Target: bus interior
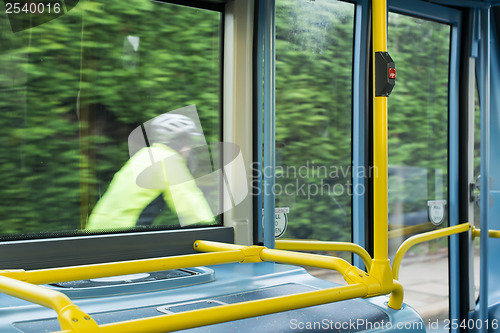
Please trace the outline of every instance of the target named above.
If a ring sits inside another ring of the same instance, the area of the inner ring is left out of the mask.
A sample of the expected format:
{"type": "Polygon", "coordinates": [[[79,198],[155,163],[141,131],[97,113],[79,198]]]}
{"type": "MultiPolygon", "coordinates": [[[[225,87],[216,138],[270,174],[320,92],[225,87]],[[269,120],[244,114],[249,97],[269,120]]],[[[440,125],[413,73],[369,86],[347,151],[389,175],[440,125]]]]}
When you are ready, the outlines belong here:
{"type": "Polygon", "coordinates": [[[0,333],[92,333],[236,332],[500,332],[500,265],[494,254],[500,251],[500,169],[493,167],[500,158],[500,93],[500,17],[500,0],[29,0],[4,0],[0,17],[0,301],[0,333]]]}

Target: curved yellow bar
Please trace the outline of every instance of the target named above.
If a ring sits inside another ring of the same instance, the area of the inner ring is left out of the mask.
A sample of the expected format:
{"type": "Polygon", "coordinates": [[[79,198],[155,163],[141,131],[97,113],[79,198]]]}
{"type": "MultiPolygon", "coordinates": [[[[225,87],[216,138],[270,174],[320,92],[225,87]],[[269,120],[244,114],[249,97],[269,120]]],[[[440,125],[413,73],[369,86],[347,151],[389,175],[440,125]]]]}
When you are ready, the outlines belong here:
{"type": "Polygon", "coordinates": [[[319,241],[297,240],[276,240],[275,244],[275,248],[281,250],[304,251],[332,251],[349,252],[357,254],[363,261],[366,267],[368,272],[369,272],[372,263],[372,259],[367,251],[363,248],[357,244],[345,242],[335,242],[319,241]]]}
{"type": "Polygon", "coordinates": [[[82,332],[95,333],[100,332],[98,325],[91,317],[82,311],[75,305],[71,301],[67,296],[60,292],[3,276],[0,276],[0,292],[55,310],[58,315],[58,319],[62,329],[67,330],[71,330],[71,332],[82,332]]]}
{"type": "MultiPolygon", "coordinates": [[[[361,284],[349,285],[314,291],[247,302],[226,305],[168,315],[102,325],[101,328],[101,333],[161,333],[175,331],[247,318],[291,310],[338,301],[366,296],[367,292],[367,287],[361,284]]],[[[60,333],[71,333],[71,331],[57,332],[60,333]]]]}
{"type": "Polygon", "coordinates": [[[248,246],[244,246],[208,241],[196,240],[193,247],[198,251],[206,252],[219,251],[229,251],[237,249],[244,252],[252,260],[244,259],[240,262],[252,262],[265,261],[271,261],[304,266],[308,266],[329,269],[337,271],[343,275],[347,282],[353,282],[351,275],[355,279],[359,276],[359,272],[364,273],[346,261],[340,258],[307,253],[293,252],[283,250],[269,249],[264,247],[248,246]]]}
{"type": "Polygon", "coordinates": [[[400,265],[404,255],[408,250],[408,249],[417,244],[427,241],[443,237],[468,231],[472,228],[470,223],[464,223],[459,225],[458,225],[428,232],[413,236],[409,238],[404,242],[400,246],[395,256],[392,268],[393,274],[393,278],[397,280],[398,278],[400,265]]]}
{"type": "Polygon", "coordinates": [[[404,296],[404,292],[402,284],[399,281],[395,280],[393,282],[393,290],[390,296],[389,303],[388,301],[388,306],[393,309],[397,310],[401,309],[403,302],[404,296]]]}
{"type": "Polygon", "coordinates": [[[35,285],[29,283],[6,277],[0,275],[0,291],[3,293],[38,304],[56,311],[60,311],[67,306],[72,304],[71,300],[65,295],[57,291],[35,285]]]}
{"type": "Polygon", "coordinates": [[[340,258],[325,256],[314,254],[295,252],[291,252],[282,250],[266,249],[268,248],[262,250],[261,257],[264,261],[270,261],[303,266],[309,266],[334,270],[340,272],[346,279],[346,276],[354,266],[340,258]]]}

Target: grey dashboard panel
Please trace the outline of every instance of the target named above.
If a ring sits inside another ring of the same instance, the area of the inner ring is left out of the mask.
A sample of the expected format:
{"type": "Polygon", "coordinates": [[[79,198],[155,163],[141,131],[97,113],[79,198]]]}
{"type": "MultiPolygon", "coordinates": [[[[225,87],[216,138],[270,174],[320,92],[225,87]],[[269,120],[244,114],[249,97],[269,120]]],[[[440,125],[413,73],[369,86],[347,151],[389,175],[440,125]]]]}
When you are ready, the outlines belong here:
{"type": "Polygon", "coordinates": [[[0,242],[0,269],[37,269],[80,265],[171,256],[196,253],[192,248],[194,241],[199,239],[231,243],[235,242],[233,228],[225,227],[211,227],[206,228],[154,231],[85,236],[39,239],[0,242]]]}

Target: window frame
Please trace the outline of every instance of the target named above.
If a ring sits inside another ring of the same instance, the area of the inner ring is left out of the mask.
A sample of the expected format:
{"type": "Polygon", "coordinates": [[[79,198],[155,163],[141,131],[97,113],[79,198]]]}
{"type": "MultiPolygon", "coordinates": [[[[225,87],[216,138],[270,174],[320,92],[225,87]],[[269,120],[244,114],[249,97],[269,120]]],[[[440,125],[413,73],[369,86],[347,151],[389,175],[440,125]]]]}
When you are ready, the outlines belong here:
{"type": "MultiPolygon", "coordinates": [[[[254,64],[256,71],[254,75],[254,85],[256,92],[254,96],[254,119],[257,123],[254,127],[255,144],[254,153],[254,161],[260,168],[253,180],[254,188],[258,189],[254,194],[254,200],[256,207],[263,208],[263,215],[258,214],[254,215],[255,232],[254,243],[274,248],[274,241],[275,194],[273,190],[275,183],[274,171],[276,167],[275,162],[275,149],[276,145],[274,128],[275,124],[275,47],[275,0],[256,0],[258,13],[256,17],[255,39],[256,49],[254,64]],[[262,17],[272,17],[272,20],[267,20],[262,17]]],[[[353,27],[353,46],[352,50],[353,58],[351,72],[352,77],[351,88],[351,154],[353,166],[365,166],[365,161],[361,155],[365,154],[364,143],[354,135],[354,131],[364,137],[364,115],[356,119],[354,109],[364,110],[364,99],[355,94],[356,88],[363,92],[365,88],[365,79],[358,80],[355,71],[364,73],[363,64],[360,63],[356,52],[363,51],[363,45],[367,40],[366,35],[368,30],[364,29],[368,23],[360,21],[367,15],[368,0],[335,0],[344,3],[352,4],[354,16],[353,27]],[[359,158],[353,157],[355,144],[358,148],[359,158]],[[361,33],[359,27],[363,28],[361,33]],[[360,99],[362,103],[357,103],[360,99]]],[[[363,246],[364,242],[361,238],[364,233],[364,228],[356,228],[361,223],[353,223],[355,214],[354,199],[354,194],[351,198],[352,213],[351,218],[351,241],[358,242],[363,246]]],[[[364,222],[366,196],[364,192],[359,198],[361,213],[356,219],[364,222]]],[[[354,255],[354,264],[363,265],[362,261],[354,255]]],[[[365,185],[361,176],[361,182],[353,182],[352,186],[359,184],[365,185]]],[[[351,181],[355,178],[351,175],[351,181]]]]}
{"type": "MultiPolygon", "coordinates": [[[[138,232],[105,233],[90,235],[81,234],[68,236],[68,233],[48,235],[44,238],[16,240],[0,241],[0,266],[4,269],[38,269],[122,261],[196,253],[193,248],[194,241],[201,239],[231,243],[235,241],[234,225],[228,222],[233,212],[223,214],[224,225],[220,226],[186,228],[138,232]]],[[[227,23],[236,14],[230,10],[231,1],[212,1],[160,0],[160,2],[186,6],[220,12],[222,16],[221,61],[221,94],[220,98],[221,134],[222,139],[227,138],[227,134],[223,127],[223,122],[228,116],[226,93],[228,77],[224,59],[227,59],[226,44],[229,36],[236,35],[227,28],[227,23]]]]}

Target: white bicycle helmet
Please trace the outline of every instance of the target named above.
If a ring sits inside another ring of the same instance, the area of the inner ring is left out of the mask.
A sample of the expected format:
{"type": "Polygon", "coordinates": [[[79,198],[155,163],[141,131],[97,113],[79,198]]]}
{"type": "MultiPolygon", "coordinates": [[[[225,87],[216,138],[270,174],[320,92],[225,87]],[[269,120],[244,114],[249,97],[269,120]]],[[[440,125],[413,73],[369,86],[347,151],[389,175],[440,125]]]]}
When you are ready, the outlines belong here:
{"type": "Polygon", "coordinates": [[[195,136],[200,136],[201,134],[196,127],[194,122],[188,117],[181,114],[169,113],[165,113],[153,119],[149,124],[149,130],[147,130],[149,140],[152,142],[164,143],[165,144],[171,143],[172,140],[182,135],[195,136]]]}

